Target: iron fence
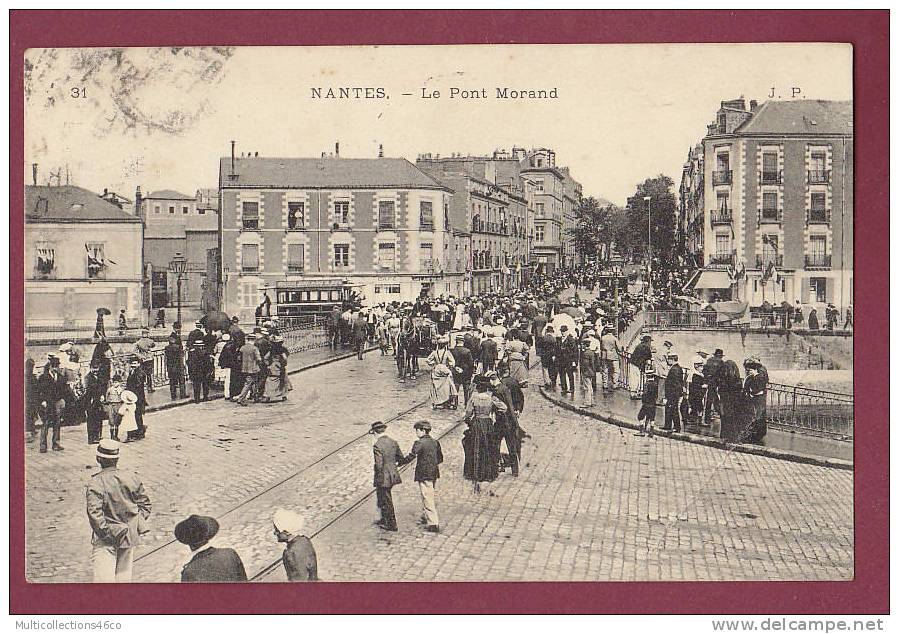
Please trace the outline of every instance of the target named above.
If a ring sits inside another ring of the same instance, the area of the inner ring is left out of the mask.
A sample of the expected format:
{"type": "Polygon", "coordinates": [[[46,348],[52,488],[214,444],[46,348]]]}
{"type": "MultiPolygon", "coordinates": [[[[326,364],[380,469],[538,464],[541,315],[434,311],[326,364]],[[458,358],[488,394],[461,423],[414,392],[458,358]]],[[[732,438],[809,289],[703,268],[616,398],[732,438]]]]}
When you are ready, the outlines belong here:
{"type": "MultiPolygon", "coordinates": [[[[847,440],[854,439],[854,395],[812,388],[799,385],[789,385],[769,382],[767,386],[766,407],[766,420],[770,425],[794,431],[847,440]]],[[[617,371],[619,386],[635,393],[641,393],[644,379],[643,372],[630,364],[630,352],[621,351],[617,371]]],[[[660,371],[659,379],[664,380],[665,374],[660,371]]]]}
{"type": "Polygon", "coordinates": [[[292,353],[329,346],[329,338],[328,317],[313,315],[296,318],[290,318],[289,322],[285,324],[283,318],[280,333],[284,340],[284,344],[288,351],[292,353]]]}

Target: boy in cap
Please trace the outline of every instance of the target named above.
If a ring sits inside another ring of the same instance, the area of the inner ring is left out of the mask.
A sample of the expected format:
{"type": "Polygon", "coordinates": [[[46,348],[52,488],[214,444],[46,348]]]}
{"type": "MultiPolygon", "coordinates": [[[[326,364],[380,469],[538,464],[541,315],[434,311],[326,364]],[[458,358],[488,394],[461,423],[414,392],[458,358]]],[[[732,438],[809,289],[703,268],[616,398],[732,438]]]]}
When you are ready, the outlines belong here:
{"type": "Polygon", "coordinates": [[[656,404],[658,396],[658,379],[656,375],[654,366],[650,360],[645,363],[643,375],[644,375],[644,381],[643,390],[641,398],[641,407],[638,414],[638,422],[642,422],[642,429],[635,435],[642,436],[647,435],[653,438],[653,425],[655,421],[656,413],[656,404]]]}
{"type": "Polygon", "coordinates": [[[184,565],[181,575],[181,582],[244,582],[248,580],[243,563],[236,551],[230,548],[215,548],[208,543],[218,533],[219,524],[214,517],[192,515],[175,525],[174,535],[178,541],[189,546],[191,550],[191,559],[184,565]]]}
{"type": "Polygon", "coordinates": [[[412,447],[410,454],[403,459],[403,464],[416,460],[415,479],[419,486],[423,511],[421,519],[425,525],[425,529],[431,532],[439,533],[439,519],[435,499],[435,489],[436,481],[439,477],[439,466],[443,461],[442,449],[438,441],[430,436],[431,425],[428,421],[422,420],[414,424],[414,429],[418,437],[412,447]]]}
{"type": "Polygon", "coordinates": [[[374,523],[384,530],[397,532],[397,526],[391,490],[393,486],[402,482],[397,466],[404,463],[405,458],[402,453],[397,442],[386,434],[387,424],[381,421],[377,421],[372,424],[369,433],[376,436],[376,440],[373,446],[374,470],[374,478],[373,485],[376,489],[377,503],[380,513],[380,519],[374,523]]]}
{"type": "Polygon", "coordinates": [[[133,474],[117,469],[120,447],[119,443],[111,439],[102,439],[96,449],[96,461],[102,469],[91,477],[86,489],[86,507],[88,519],[92,530],[92,551],[93,581],[103,583],[125,583],[131,581],[134,548],[140,543],[140,536],[146,531],[143,523],[151,514],[151,503],[140,480],[133,474]]]}
{"type": "Polygon", "coordinates": [[[317,556],[310,540],[303,532],[305,522],[302,516],[292,511],[279,509],[274,513],[273,520],[274,534],[278,541],[285,543],[285,549],[282,555],[282,562],[289,581],[318,581],[317,568],[317,556]]]}

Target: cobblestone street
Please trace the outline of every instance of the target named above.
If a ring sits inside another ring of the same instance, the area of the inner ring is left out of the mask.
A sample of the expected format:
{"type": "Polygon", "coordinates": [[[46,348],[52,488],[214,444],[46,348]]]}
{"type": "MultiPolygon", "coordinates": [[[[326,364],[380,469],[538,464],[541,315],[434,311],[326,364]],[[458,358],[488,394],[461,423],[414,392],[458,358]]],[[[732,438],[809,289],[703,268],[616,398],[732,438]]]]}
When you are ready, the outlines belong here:
{"type": "MultiPolygon", "coordinates": [[[[124,446],[122,467],[139,472],[153,501],[152,534],[137,554],[135,581],[175,581],[188,554],[186,547],[172,541],[172,526],[192,512],[216,516],[223,526],[215,542],[237,548],[251,577],[278,558],[282,547],[273,540],[270,517],[278,505],[302,511],[318,552],[320,574],[324,580],[704,580],[708,579],[845,580],[853,577],[852,472],[735,453],[679,441],[635,437],[630,432],[554,407],[531,386],[522,425],[533,437],[525,443],[521,478],[504,474],[477,494],[461,477],[461,412],[431,412],[425,376],[414,383],[398,384],[392,359],[373,352],[360,362],[350,358],[292,376],[294,388],[289,403],[239,408],[223,400],[151,413],[147,440],[124,446]],[[371,440],[364,434],[372,420],[395,418],[388,430],[406,452],[414,439],[411,423],[424,417],[431,420],[446,456],[437,490],[442,532],[435,536],[418,526],[419,498],[410,467],[403,471],[404,482],[393,490],[400,532],[387,535],[372,525],[377,513],[371,492],[371,440]]],[[[97,467],[80,429],[65,428],[66,452],[40,455],[32,443],[26,448],[27,574],[30,581],[79,582],[90,580],[90,533],[84,510],[83,486],[97,467]]],[[[284,580],[279,565],[264,580],[284,580]]]]}

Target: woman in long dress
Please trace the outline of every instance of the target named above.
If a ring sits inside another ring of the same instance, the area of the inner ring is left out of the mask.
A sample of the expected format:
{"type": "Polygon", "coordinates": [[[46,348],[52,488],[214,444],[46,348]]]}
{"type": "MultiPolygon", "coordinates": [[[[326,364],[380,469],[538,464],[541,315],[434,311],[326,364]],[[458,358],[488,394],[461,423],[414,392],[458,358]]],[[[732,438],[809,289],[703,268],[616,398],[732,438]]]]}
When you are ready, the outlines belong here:
{"type": "Polygon", "coordinates": [[[722,408],[720,437],[724,440],[735,443],[745,441],[744,435],[747,422],[745,397],[738,367],[734,361],[728,360],[723,363],[720,373],[718,388],[722,408]]]}
{"type": "Polygon", "coordinates": [[[431,391],[432,407],[436,409],[441,407],[456,409],[458,392],[453,379],[453,370],[455,366],[455,359],[448,349],[449,340],[447,336],[443,336],[438,339],[438,347],[425,359],[431,371],[431,391]]]}
{"type": "Polygon", "coordinates": [[[467,404],[465,417],[468,427],[463,435],[462,442],[464,453],[463,475],[465,479],[474,481],[476,492],[480,490],[480,482],[493,481],[498,475],[498,455],[493,449],[495,443],[491,441],[495,432],[495,416],[497,412],[503,413],[508,410],[502,400],[491,394],[489,380],[479,375],[475,380],[476,391],[467,404]]]}
{"type": "Polygon", "coordinates": [[[275,335],[272,339],[272,346],[266,357],[265,362],[268,369],[264,391],[264,399],[269,402],[287,400],[288,392],[293,389],[287,374],[287,367],[288,353],[283,344],[283,338],[275,335]]]}

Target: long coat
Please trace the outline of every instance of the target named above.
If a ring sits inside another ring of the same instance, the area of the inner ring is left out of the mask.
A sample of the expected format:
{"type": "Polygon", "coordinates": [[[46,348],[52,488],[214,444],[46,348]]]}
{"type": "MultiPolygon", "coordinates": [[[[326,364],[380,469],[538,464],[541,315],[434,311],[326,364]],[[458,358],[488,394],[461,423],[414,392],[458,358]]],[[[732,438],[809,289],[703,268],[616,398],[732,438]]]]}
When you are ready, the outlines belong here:
{"type": "Polygon", "coordinates": [[[192,559],[183,567],[181,575],[181,582],[246,582],[248,578],[243,564],[238,554],[233,549],[209,547],[196,553],[192,559]]]}
{"type": "Polygon", "coordinates": [[[382,435],[375,443],[373,447],[374,465],[374,473],[373,486],[377,488],[390,488],[402,482],[397,466],[404,462],[404,457],[397,442],[388,436],[382,435]]]}

